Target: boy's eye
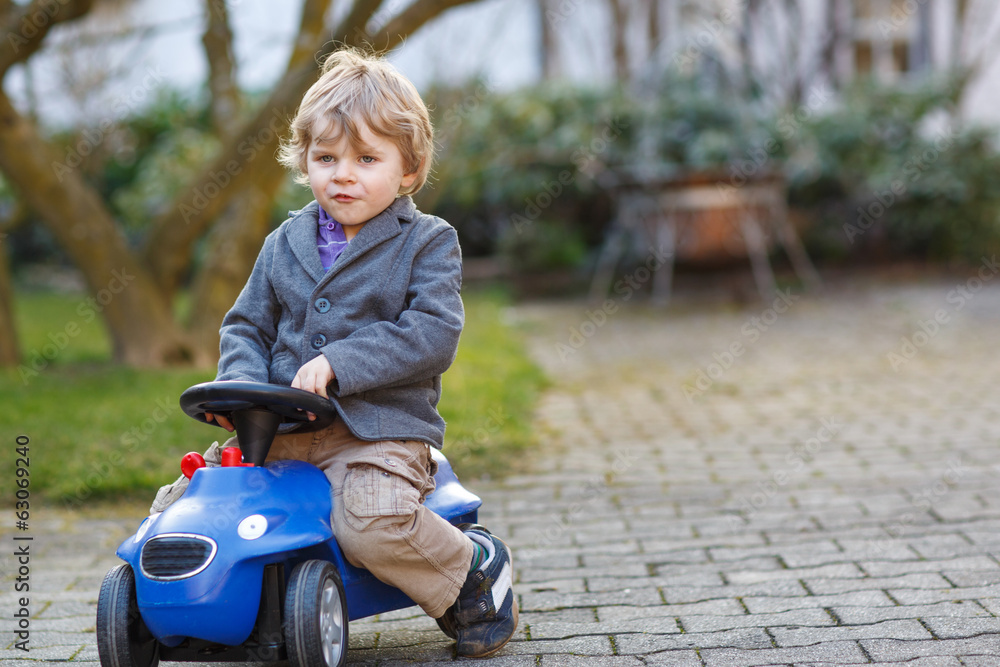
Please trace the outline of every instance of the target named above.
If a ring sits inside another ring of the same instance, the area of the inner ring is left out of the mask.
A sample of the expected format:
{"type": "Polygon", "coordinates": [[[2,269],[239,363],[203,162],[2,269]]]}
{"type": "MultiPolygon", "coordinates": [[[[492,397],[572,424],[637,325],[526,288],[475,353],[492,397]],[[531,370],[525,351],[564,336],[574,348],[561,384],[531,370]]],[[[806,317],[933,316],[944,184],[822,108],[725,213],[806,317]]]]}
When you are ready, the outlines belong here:
{"type": "Polygon", "coordinates": [[[329,155],[323,155],[319,157],[320,162],[328,163],[333,161],[333,157],[329,155]]]}
{"type": "Polygon", "coordinates": [[[365,155],[367,156],[364,156],[360,157],[360,161],[365,164],[371,164],[375,162],[376,160],[374,157],[365,155]]]}

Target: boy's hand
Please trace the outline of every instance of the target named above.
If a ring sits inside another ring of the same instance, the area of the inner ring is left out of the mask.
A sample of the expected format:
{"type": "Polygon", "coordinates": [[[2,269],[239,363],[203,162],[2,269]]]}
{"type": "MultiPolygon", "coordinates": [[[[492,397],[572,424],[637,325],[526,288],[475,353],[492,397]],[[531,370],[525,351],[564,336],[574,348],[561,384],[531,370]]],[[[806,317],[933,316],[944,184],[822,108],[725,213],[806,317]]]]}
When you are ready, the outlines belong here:
{"type": "Polygon", "coordinates": [[[226,430],[230,432],[234,432],[234,427],[230,421],[230,420],[223,416],[205,412],[206,423],[214,421],[224,428],[226,430]]]}
{"type": "MultiPolygon", "coordinates": [[[[292,388],[299,388],[319,395],[328,398],[327,385],[335,378],[335,374],[325,356],[320,355],[301,366],[291,383],[292,388]]],[[[315,419],[311,414],[310,418],[315,419]]]]}

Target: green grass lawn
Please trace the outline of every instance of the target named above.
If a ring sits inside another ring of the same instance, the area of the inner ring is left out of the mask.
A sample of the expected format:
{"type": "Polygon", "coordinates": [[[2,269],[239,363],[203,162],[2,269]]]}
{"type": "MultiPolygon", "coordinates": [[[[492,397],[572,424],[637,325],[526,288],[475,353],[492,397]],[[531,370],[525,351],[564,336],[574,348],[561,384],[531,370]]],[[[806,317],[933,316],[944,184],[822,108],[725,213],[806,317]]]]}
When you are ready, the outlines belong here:
{"type": "MultiPolygon", "coordinates": [[[[179,458],[189,450],[201,451],[227,433],[184,416],[178,405],[178,397],[187,386],[214,378],[214,370],[134,370],[110,363],[110,346],[100,318],[89,319],[83,295],[31,293],[18,296],[16,305],[24,362],[21,367],[0,372],[0,431],[6,440],[2,461],[8,474],[0,477],[0,492],[8,505],[14,501],[15,440],[19,434],[29,437],[31,500],[74,508],[99,502],[150,501],[157,487],[174,479],[179,473],[179,458]]],[[[477,290],[464,293],[468,319],[455,364],[444,377],[444,394],[439,407],[448,424],[445,452],[462,477],[500,476],[517,467],[533,443],[531,424],[535,402],[545,379],[527,357],[519,333],[504,322],[503,313],[509,302],[501,290],[477,290]]]]}

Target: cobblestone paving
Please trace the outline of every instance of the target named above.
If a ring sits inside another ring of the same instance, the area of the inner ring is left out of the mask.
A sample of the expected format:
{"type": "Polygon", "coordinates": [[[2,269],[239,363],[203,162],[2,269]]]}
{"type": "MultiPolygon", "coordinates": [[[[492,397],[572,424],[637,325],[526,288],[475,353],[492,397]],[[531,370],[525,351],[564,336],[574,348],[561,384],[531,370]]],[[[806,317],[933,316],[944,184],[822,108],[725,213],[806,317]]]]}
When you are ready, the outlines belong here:
{"type": "MultiPolygon", "coordinates": [[[[783,299],[739,307],[682,302],[663,313],[619,300],[598,309],[584,303],[523,305],[510,313],[529,331],[533,354],[555,380],[537,411],[542,444],[527,473],[497,483],[469,482],[485,500],[482,519],[514,548],[522,622],[514,641],[486,665],[660,665],[699,666],[904,664],[919,667],[1000,665],[1000,401],[997,394],[1000,281],[984,266],[985,283],[975,273],[898,284],[841,281],[822,294],[807,297],[788,291],[783,299]]],[[[10,627],[15,597],[5,583],[2,660],[95,662],[93,630],[97,591],[103,573],[115,563],[114,545],[130,531],[129,521],[51,517],[33,546],[32,652],[14,651],[10,627]]],[[[428,617],[407,610],[351,624],[352,664],[388,665],[453,661],[452,647],[428,617]]]]}

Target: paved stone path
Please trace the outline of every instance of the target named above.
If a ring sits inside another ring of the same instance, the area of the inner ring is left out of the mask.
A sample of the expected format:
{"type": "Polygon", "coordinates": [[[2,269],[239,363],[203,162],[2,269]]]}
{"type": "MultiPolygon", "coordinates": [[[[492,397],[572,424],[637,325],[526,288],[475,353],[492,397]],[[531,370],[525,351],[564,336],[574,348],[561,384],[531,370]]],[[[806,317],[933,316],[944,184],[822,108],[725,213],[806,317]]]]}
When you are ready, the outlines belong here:
{"type": "MultiPolygon", "coordinates": [[[[488,665],[661,665],[698,666],[902,664],[919,667],[1000,665],[1000,354],[1000,281],[989,265],[963,275],[897,283],[840,280],[825,293],[735,307],[688,300],[662,312],[614,300],[599,309],[583,304],[532,304],[511,311],[529,333],[534,355],[555,380],[539,406],[540,449],[528,474],[498,483],[469,483],[485,500],[482,519],[514,548],[522,622],[516,638],[488,665]]],[[[11,615],[16,608],[10,559],[4,560],[2,661],[96,662],[93,623],[99,580],[114,563],[113,546],[130,532],[132,521],[52,515],[39,528],[32,550],[32,652],[13,649],[11,615]]],[[[351,664],[427,664],[454,660],[451,645],[426,616],[407,610],[351,624],[351,664]]]]}

